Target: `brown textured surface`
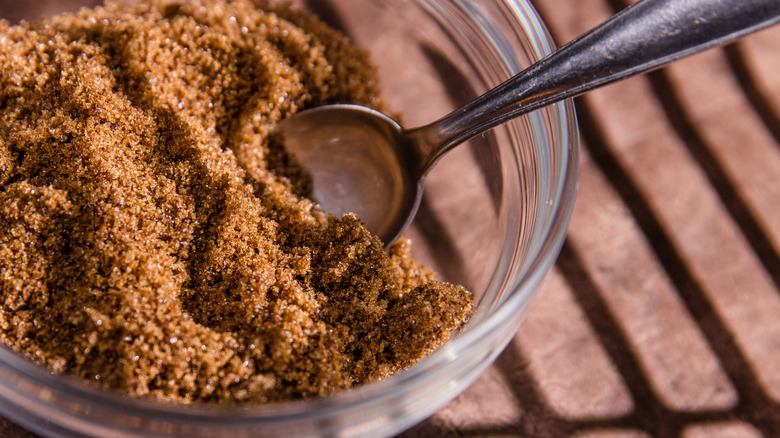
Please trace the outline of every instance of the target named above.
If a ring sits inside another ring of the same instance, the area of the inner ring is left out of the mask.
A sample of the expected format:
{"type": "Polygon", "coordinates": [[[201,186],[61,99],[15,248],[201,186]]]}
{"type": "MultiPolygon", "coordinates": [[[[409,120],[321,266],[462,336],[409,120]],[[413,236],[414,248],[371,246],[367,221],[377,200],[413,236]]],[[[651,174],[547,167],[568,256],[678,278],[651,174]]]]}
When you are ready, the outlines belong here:
{"type": "Polygon", "coordinates": [[[273,143],[269,127],[297,111],[330,103],[352,103],[382,108],[374,69],[363,52],[354,49],[344,37],[317,21],[284,8],[260,10],[247,0],[172,3],[152,0],[128,7],[117,4],[58,17],[40,25],[2,26],[0,62],[0,152],[4,157],[0,177],[0,341],[55,372],[77,376],[126,393],[177,402],[268,402],[324,395],[393,374],[432,352],[466,321],[471,309],[471,294],[463,288],[433,280],[436,275],[411,257],[411,245],[403,238],[388,249],[353,216],[326,216],[301,194],[310,181],[273,143]]]}
{"type": "MultiPolygon", "coordinates": [[[[576,102],[583,138],[580,191],[568,238],[556,268],[549,275],[517,337],[496,363],[467,391],[428,420],[406,433],[404,437],[685,437],[780,437],[780,234],[780,50],[780,27],[749,37],[729,48],[704,53],[658,72],[590,93],[576,102]]],[[[567,41],[624,6],[622,0],[533,0],[559,44],[567,41]]],[[[21,437],[25,433],[7,422],[0,429],[2,436],[21,437]]]]}

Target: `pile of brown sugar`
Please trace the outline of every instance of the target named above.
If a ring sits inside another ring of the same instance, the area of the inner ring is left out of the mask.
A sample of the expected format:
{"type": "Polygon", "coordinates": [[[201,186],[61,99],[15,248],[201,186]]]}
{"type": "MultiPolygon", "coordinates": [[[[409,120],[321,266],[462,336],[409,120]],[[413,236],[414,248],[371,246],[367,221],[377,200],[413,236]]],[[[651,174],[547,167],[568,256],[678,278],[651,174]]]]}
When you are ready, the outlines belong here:
{"type": "Polygon", "coordinates": [[[238,1],[205,0],[180,2],[159,0],[131,6],[114,3],[32,24],[11,25],[0,20],[0,341],[56,372],[80,376],[128,393],[182,402],[265,402],[322,395],[393,374],[430,353],[468,320],[473,296],[461,287],[435,281],[434,274],[411,259],[408,241],[387,249],[352,216],[326,217],[306,196],[305,174],[268,137],[276,122],[298,110],[338,101],[381,106],[375,75],[365,54],[313,17],[278,6],[238,1]]]}

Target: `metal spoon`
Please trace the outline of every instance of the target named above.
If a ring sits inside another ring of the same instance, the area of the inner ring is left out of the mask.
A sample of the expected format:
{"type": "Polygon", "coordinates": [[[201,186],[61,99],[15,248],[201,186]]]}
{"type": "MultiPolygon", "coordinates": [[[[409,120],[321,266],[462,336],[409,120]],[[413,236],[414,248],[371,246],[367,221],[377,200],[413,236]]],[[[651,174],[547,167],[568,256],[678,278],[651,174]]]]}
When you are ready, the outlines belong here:
{"type": "Polygon", "coordinates": [[[640,0],[611,18],[467,105],[426,126],[407,130],[388,117],[372,109],[353,105],[329,105],[301,112],[281,122],[277,128],[286,146],[312,175],[315,199],[325,211],[337,214],[353,212],[387,245],[395,241],[413,218],[419,204],[425,175],[441,156],[457,145],[472,137],[518,116],[547,105],[658,67],[686,56],[727,43],[780,21],[780,0],[640,0]]]}

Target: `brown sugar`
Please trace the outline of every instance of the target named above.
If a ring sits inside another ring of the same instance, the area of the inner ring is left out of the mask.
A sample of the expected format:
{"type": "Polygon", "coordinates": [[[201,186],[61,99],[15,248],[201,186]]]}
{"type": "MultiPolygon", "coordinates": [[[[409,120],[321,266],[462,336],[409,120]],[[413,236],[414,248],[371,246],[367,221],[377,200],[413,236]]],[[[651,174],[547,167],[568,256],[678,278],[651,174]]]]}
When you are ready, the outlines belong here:
{"type": "Polygon", "coordinates": [[[56,17],[41,23],[12,26],[0,20],[0,341],[55,372],[76,375],[131,394],[183,402],[266,402],[323,395],[391,375],[432,352],[469,319],[473,296],[461,287],[435,281],[434,274],[411,258],[408,240],[387,249],[354,216],[326,217],[306,195],[311,185],[303,171],[269,137],[275,123],[298,110],[339,101],[381,107],[376,77],[366,55],[317,19],[285,7],[241,1],[206,0],[181,2],[158,0],[130,6],[117,3],[56,17]]]}

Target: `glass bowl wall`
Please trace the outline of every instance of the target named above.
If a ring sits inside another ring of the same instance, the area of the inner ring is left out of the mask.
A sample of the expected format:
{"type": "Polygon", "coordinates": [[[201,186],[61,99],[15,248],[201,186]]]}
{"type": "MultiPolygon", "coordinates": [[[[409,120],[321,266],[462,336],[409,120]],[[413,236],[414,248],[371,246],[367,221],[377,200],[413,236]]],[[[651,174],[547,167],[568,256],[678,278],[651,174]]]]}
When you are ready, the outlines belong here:
{"type": "MultiPolygon", "coordinates": [[[[55,375],[0,347],[0,414],[35,432],[49,436],[187,436],[191,437],[308,436],[386,436],[398,433],[429,416],[471,384],[497,357],[517,330],[541,280],[557,256],[564,237],[576,190],[578,136],[572,103],[566,101],[535,112],[478,137],[444,157],[428,177],[421,209],[407,235],[413,239],[415,255],[440,273],[443,279],[462,284],[474,292],[480,305],[472,321],[456,338],[415,366],[388,379],[322,399],[261,406],[224,407],[214,406],[178,406],[131,398],[97,389],[72,378],[55,375]]],[[[554,49],[552,42],[534,9],[524,0],[312,0],[297,2],[348,34],[355,43],[368,51],[378,68],[390,108],[410,127],[429,122],[491,88],[554,49]]]]}

